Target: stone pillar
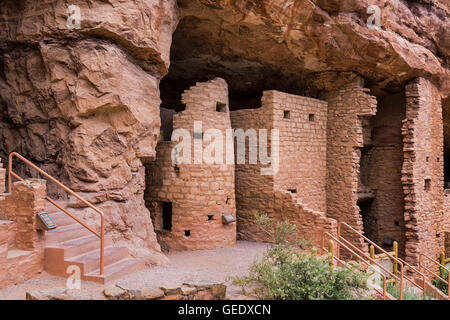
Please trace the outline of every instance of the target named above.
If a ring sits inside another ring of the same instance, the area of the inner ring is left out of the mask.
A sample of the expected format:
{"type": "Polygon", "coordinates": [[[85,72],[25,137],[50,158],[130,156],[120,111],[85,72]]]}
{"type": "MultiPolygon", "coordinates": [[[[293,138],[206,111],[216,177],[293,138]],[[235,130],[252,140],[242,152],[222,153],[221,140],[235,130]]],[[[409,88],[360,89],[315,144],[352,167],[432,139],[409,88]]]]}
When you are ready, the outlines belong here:
{"type": "Polygon", "coordinates": [[[424,253],[436,259],[444,248],[445,231],[443,206],[444,202],[443,169],[443,130],[441,98],[438,90],[431,82],[423,78],[418,78],[406,86],[406,117],[403,122],[402,131],[404,147],[404,158],[402,172],[402,180],[405,199],[406,245],[406,262],[417,265],[420,253],[424,253]]]}
{"type": "Polygon", "coordinates": [[[43,212],[45,209],[46,181],[39,179],[27,179],[27,180],[15,182],[13,185],[13,189],[12,194],[5,195],[4,199],[0,200],[0,209],[2,213],[2,218],[10,220],[15,222],[15,239],[13,244],[16,249],[30,251],[36,248],[37,243],[36,220],[36,214],[43,212]]]}
{"type": "MultiPolygon", "coordinates": [[[[359,231],[363,231],[363,222],[357,202],[358,198],[359,172],[361,153],[360,149],[364,146],[362,120],[366,117],[375,116],[377,108],[376,98],[368,94],[368,89],[363,88],[361,83],[354,83],[344,88],[327,94],[328,106],[327,141],[327,216],[346,223],[359,231]]],[[[362,242],[358,241],[354,233],[343,232],[344,237],[365,249],[362,242]]]]}

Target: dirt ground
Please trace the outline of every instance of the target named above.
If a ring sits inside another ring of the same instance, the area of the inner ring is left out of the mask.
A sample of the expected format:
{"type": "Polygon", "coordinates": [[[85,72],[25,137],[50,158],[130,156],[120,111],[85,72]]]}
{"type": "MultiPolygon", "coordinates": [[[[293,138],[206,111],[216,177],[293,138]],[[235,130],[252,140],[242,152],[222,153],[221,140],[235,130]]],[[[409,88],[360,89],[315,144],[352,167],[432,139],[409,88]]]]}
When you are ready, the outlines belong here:
{"type": "MultiPolygon", "coordinates": [[[[246,274],[250,265],[256,257],[260,257],[268,244],[242,241],[238,241],[235,246],[211,250],[189,251],[169,253],[170,262],[162,266],[149,268],[113,281],[105,286],[116,284],[132,289],[154,286],[179,286],[183,283],[201,284],[224,283],[228,276],[242,275],[246,274]]],[[[22,284],[14,285],[0,290],[0,300],[12,300],[25,299],[26,291],[60,288],[66,288],[66,279],[49,275],[44,272],[40,275],[22,284]]],[[[105,285],[82,281],[81,290],[71,290],[74,299],[104,299],[102,292],[105,285]]],[[[229,286],[227,290],[227,297],[239,297],[240,291],[237,287],[229,286]]]]}

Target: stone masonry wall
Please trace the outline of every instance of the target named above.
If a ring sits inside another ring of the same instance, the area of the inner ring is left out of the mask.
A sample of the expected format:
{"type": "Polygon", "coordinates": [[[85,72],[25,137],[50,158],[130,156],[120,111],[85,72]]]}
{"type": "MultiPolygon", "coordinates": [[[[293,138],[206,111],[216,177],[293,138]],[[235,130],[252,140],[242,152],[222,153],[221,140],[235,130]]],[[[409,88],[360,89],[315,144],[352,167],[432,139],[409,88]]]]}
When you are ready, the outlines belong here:
{"type": "Polygon", "coordinates": [[[245,109],[231,112],[232,125],[234,130],[241,129],[245,131],[249,129],[267,129],[269,137],[272,129],[278,129],[280,133],[279,154],[279,171],[274,175],[261,175],[261,168],[266,166],[259,161],[255,164],[249,164],[248,148],[246,145],[246,164],[236,164],[236,190],[238,225],[238,236],[242,239],[258,241],[267,241],[268,237],[257,228],[254,219],[255,213],[265,213],[275,220],[280,221],[286,220],[296,225],[299,237],[310,241],[318,247],[321,243],[321,239],[323,231],[336,232],[336,222],[332,219],[326,218],[324,210],[325,206],[326,146],[326,102],[310,98],[297,96],[276,91],[264,91],[262,101],[262,106],[257,109],[245,109]]]}
{"type": "MultiPolygon", "coordinates": [[[[327,95],[328,104],[327,145],[327,216],[336,220],[345,222],[359,231],[363,231],[363,222],[357,202],[358,197],[359,169],[361,154],[360,150],[363,146],[363,137],[362,118],[375,115],[377,104],[375,97],[368,95],[368,89],[364,89],[360,83],[356,83],[337,91],[331,92],[327,95]]],[[[358,245],[363,246],[354,235],[343,231],[343,235],[348,239],[358,245]]]]}
{"type": "Polygon", "coordinates": [[[44,211],[44,198],[46,195],[46,185],[44,180],[34,179],[23,180],[13,183],[13,192],[10,194],[2,194],[0,200],[0,287],[5,287],[14,284],[23,282],[35,276],[43,270],[44,248],[43,233],[36,230],[36,214],[40,213],[44,211]]]}
{"type": "MultiPolygon", "coordinates": [[[[360,207],[364,222],[364,230],[367,236],[381,246],[384,238],[390,238],[399,243],[400,256],[404,258],[405,246],[404,201],[403,188],[401,180],[402,174],[403,153],[401,129],[402,121],[405,116],[404,105],[404,94],[389,95],[379,102],[376,116],[372,120],[372,135],[370,145],[367,147],[368,151],[364,153],[361,162],[361,183],[369,188],[374,195],[374,199],[369,204],[369,208],[360,207]]],[[[393,246],[387,245],[385,249],[391,251],[393,246]]]]}
{"type": "Polygon", "coordinates": [[[443,169],[443,132],[441,99],[438,91],[432,83],[423,78],[419,78],[406,86],[406,118],[403,123],[402,129],[404,148],[404,160],[402,172],[402,179],[405,198],[406,246],[406,261],[412,264],[418,264],[419,253],[424,253],[434,258],[439,257],[439,252],[444,249],[445,227],[443,206],[444,202],[443,169]]]}
{"type": "Polygon", "coordinates": [[[322,212],[326,212],[326,144],[327,102],[311,98],[288,94],[277,91],[266,91],[266,95],[272,98],[266,100],[269,106],[273,111],[273,128],[278,129],[280,133],[279,153],[280,157],[280,165],[274,181],[274,189],[279,190],[296,190],[295,194],[302,203],[310,209],[322,212]],[[284,112],[288,112],[286,119],[284,112]]]}
{"type": "MultiPolygon", "coordinates": [[[[187,250],[208,249],[229,246],[235,243],[236,237],[236,223],[222,224],[222,214],[230,214],[236,216],[235,206],[234,173],[234,164],[226,164],[225,158],[226,154],[225,143],[223,145],[223,164],[208,164],[204,162],[194,165],[194,156],[190,157],[192,164],[181,163],[177,165],[172,163],[171,152],[178,142],[160,141],[157,147],[157,154],[156,161],[147,165],[148,177],[146,195],[147,206],[150,210],[159,242],[164,250],[187,250]],[[172,230],[164,230],[162,214],[163,202],[172,202],[172,230]]],[[[182,99],[186,106],[186,110],[173,115],[173,129],[185,129],[189,132],[191,139],[191,149],[192,155],[194,150],[194,138],[201,138],[198,133],[194,135],[194,121],[202,121],[202,130],[203,134],[208,129],[218,129],[225,140],[226,129],[231,129],[228,107],[228,87],[224,80],[218,78],[204,83],[199,83],[184,92],[182,99]],[[224,108],[221,112],[216,111],[217,103],[224,108]]],[[[203,148],[207,148],[209,142],[203,141],[203,148]]]]}

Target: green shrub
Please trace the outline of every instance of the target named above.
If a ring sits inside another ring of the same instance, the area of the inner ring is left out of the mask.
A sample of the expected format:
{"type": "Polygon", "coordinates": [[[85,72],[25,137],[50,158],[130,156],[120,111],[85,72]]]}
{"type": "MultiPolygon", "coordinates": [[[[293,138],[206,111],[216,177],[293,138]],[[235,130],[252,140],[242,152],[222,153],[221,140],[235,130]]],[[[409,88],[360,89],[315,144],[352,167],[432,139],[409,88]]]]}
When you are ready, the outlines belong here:
{"type": "Polygon", "coordinates": [[[244,294],[252,294],[261,299],[306,300],[329,300],[354,299],[359,295],[359,291],[367,289],[366,284],[367,276],[355,268],[351,269],[331,268],[327,262],[316,257],[314,253],[307,253],[300,251],[292,234],[295,230],[295,226],[293,227],[286,222],[272,222],[267,215],[258,215],[256,220],[258,225],[262,226],[266,232],[270,233],[274,241],[265,252],[261,260],[257,260],[251,265],[248,276],[231,278],[233,284],[241,286],[244,294]]]}
{"type": "Polygon", "coordinates": [[[448,294],[448,282],[449,276],[448,271],[442,268],[440,268],[441,274],[443,274],[443,277],[441,276],[444,280],[446,280],[445,282],[438,278],[433,279],[433,285],[437,287],[439,289],[446,295],[448,294]]]}

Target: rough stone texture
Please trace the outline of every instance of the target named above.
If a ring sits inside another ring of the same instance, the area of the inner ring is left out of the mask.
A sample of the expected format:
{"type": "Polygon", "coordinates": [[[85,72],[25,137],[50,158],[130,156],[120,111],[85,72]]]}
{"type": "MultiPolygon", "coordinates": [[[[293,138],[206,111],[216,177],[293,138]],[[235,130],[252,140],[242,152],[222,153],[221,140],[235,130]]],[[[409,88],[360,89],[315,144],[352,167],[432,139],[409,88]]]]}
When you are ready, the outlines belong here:
{"type": "Polygon", "coordinates": [[[273,140],[269,139],[272,130],[276,129],[280,132],[279,155],[279,170],[273,175],[263,175],[261,169],[269,166],[258,161],[257,165],[249,164],[250,156],[248,142],[245,147],[245,164],[236,163],[236,191],[237,203],[238,235],[241,239],[254,240],[268,240],[267,235],[263,234],[255,224],[254,217],[255,213],[266,213],[271,217],[279,221],[286,220],[296,225],[299,237],[309,240],[316,246],[321,245],[321,238],[324,231],[335,232],[336,222],[326,217],[325,209],[326,203],[325,183],[326,171],[326,119],[327,103],[320,100],[297,96],[276,91],[264,91],[261,108],[233,111],[231,115],[233,130],[242,129],[245,133],[249,129],[268,129],[268,145],[272,147],[273,140]],[[289,118],[284,118],[288,115],[284,112],[289,110],[289,118]]]}
{"type": "Polygon", "coordinates": [[[13,192],[10,194],[4,194],[0,196],[0,287],[4,287],[12,284],[23,282],[35,276],[43,270],[43,264],[44,254],[42,238],[43,234],[36,230],[36,214],[40,213],[44,211],[44,198],[46,194],[45,181],[36,179],[15,182],[13,186],[13,192]]]}
{"type": "MultiPolygon", "coordinates": [[[[359,197],[358,205],[360,206],[366,235],[382,247],[384,238],[389,238],[399,243],[400,256],[404,257],[405,249],[404,202],[403,186],[401,180],[402,176],[403,152],[401,131],[402,121],[405,116],[404,112],[405,104],[403,94],[398,94],[385,97],[378,103],[377,114],[373,117],[369,128],[372,133],[369,141],[364,140],[364,146],[361,157],[361,182],[360,189],[369,188],[373,194],[373,198],[364,201],[359,197]]],[[[392,246],[388,245],[384,248],[391,252],[392,246]]]]}
{"type": "MultiPolygon", "coordinates": [[[[441,103],[444,113],[445,138],[450,137],[450,41],[448,0],[377,0],[382,13],[380,29],[369,29],[367,25],[369,0],[298,0],[199,0],[71,1],[82,9],[81,29],[67,29],[67,2],[62,0],[33,1],[27,0],[5,0],[0,3],[0,155],[3,161],[11,151],[18,151],[95,203],[107,213],[107,233],[112,234],[116,243],[130,247],[133,255],[145,258],[150,263],[165,262],[144,199],[146,176],[144,164],[155,159],[158,140],[166,140],[171,125],[160,128],[160,88],[166,79],[169,88],[163,98],[179,103],[176,93],[184,91],[186,84],[222,76],[228,83],[230,98],[238,109],[247,101],[260,100],[261,91],[277,90],[310,97],[326,97],[329,107],[326,121],[322,115],[325,104],[316,100],[277,93],[284,105],[274,103],[273,110],[260,109],[241,112],[248,116],[242,127],[271,128],[286,123],[293,123],[282,139],[281,165],[280,177],[260,176],[260,166],[236,167],[237,205],[232,195],[228,204],[242,212],[240,236],[249,239],[260,239],[250,218],[255,211],[265,211],[280,219],[287,217],[299,226],[300,233],[316,240],[323,230],[335,230],[335,220],[343,220],[361,231],[365,230],[380,242],[385,236],[398,238],[408,262],[416,263],[419,251],[437,257],[450,231],[450,211],[444,207],[441,103]],[[406,114],[400,143],[390,141],[393,127],[385,128],[376,123],[376,101],[360,85],[346,86],[363,76],[371,94],[377,96],[381,111],[397,93],[406,94],[406,114]],[[363,193],[376,196],[368,215],[362,216],[357,202],[363,193]],[[291,121],[278,118],[287,107],[302,105],[305,100],[305,110],[293,108],[291,121]],[[398,185],[399,161],[403,161],[402,184],[405,195],[402,205],[398,185]],[[314,126],[307,121],[305,112],[316,114],[314,126]],[[367,172],[359,172],[360,163],[368,167],[367,172]],[[181,17],[180,23],[172,42],[172,33],[181,17]],[[404,205],[404,221],[399,220],[404,205]],[[403,156],[397,149],[403,143],[403,156]],[[326,140],[322,128],[327,125],[326,140]],[[290,195],[286,189],[298,191],[290,195]]],[[[32,221],[28,211],[8,227],[8,246],[33,247],[32,221]]],[[[193,173],[208,183],[208,190],[230,191],[233,187],[231,170],[223,169],[227,186],[222,190],[212,183],[213,175],[202,169],[193,173]]],[[[173,191],[180,199],[202,201],[203,194],[196,194],[195,187],[173,191]]],[[[69,204],[88,220],[97,223],[79,202],[69,198],[69,204]]],[[[175,120],[192,111],[202,118],[202,105],[192,96],[193,109],[174,115],[175,120]]],[[[20,175],[37,177],[35,173],[18,163],[13,166],[20,175]]],[[[48,194],[63,198],[62,191],[49,184],[48,194]]],[[[167,171],[155,172],[173,180],[174,171],[166,165],[167,171]]],[[[215,243],[229,243],[233,230],[224,239],[221,232],[215,243]]],[[[224,195],[219,193],[215,204],[221,209],[228,207],[222,203],[224,195]]],[[[0,191],[4,190],[4,169],[0,168],[0,191]]],[[[0,253],[5,251],[4,230],[3,237],[0,253]]],[[[160,150],[171,148],[162,142],[160,150]]],[[[147,176],[155,175],[147,167],[147,176]]]]}
{"type": "Polygon", "coordinates": [[[223,77],[229,84],[232,91],[243,93],[269,89],[284,90],[297,94],[338,87],[347,81],[346,71],[353,71],[367,79],[369,88],[381,93],[400,91],[406,82],[420,76],[428,76],[438,81],[443,97],[450,94],[449,1],[357,0],[299,0],[295,1],[281,0],[180,0],[182,18],[174,37],[171,74],[172,79],[195,79],[210,74],[223,77]],[[371,29],[366,26],[369,15],[366,8],[375,4],[381,8],[381,29],[371,29]]]}
{"type": "Polygon", "coordinates": [[[402,171],[402,180],[405,198],[406,246],[406,262],[417,264],[420,252],[432,257],[438,257],[440,252],[444,250],[445,228],[443,207],[444,203],[443,168],[443,133],[441,100],[438,90],[429,80],[419,78],[406,87],[406,117],[403,123],[402,132],[404,149],[404,159],[402,171]]]}
{"type": "MultiPolygon", "coordinates": [[[[361,149],[364,145],[364,141],[362,121],[363,117],[370,117],[376,114],[377,108],[376,98],[367,93],[368,90],[361,87],[361,83],[357,82],[341,90],[328,93],[327,156],[327,216],[336,220],[345,222],[358,231],[363,231],[363,221],[357,204],[360,181],[360,168],[361,149]]],[[[343,235],[348,239],[364,247],[359,241],[357,236],[346,228],[342,228],[343,235]]]]}
{"type": "Polygon", "coordinates": [[[14,231],[14,248],[21,250],[31,250],[38,249],[38,239],[40,236],[36,229],[36,214],[43,212],[45,207],[46,186],[44,180],[33,179],[16,182],[13,185],[12,194],[5,194],[0,201],[0,219],[14,221],[15,230],[14,231]]]}
{"type": "MultiPolygon", "coordinates": [[[[70,30],[66,24],[68,3],[58,0],[42,1],[3,1],[0,5],[0,58],[1,62],[0,83],[0,133],[3,137],[1,147],[3,159],[12,151],[18,151],[86,197],[97,201],[106,214],[107,232],[113,235],[115,241],[130,248],[132,254],[144,258],[149,263],[165,262],[156,239],[149,213],[144,204],[144,162],[154,159],[160,124],[159,113],[159,79],[167,73],[172,33],[178,21],[178,10],[174,1],[139,0],[130,2],[118,1],[73,1],[69,4],[81,7],[81,28],[70,30]]],[[[60,197],[65,193],[49,184],[49,195],[60,197]]],[[[15,169],[23,176],[36,175],[18,164],[15,169]]]]}
{"type": "MultiPolygon", "coordinates": [[[[234,179],[234,164],[226,164],[226,145],[224,140],[221,151],[217,150],[218,163],[205,161],[206,149],[209,144],[206,135],[197,138],[194,132],[194,121],[201,121],[203,135],[209,129],[217,129],[225,141],[226,131],[231,128],[228,106],[228,89],[224,79],[215,79],[205,83],[199,83],[183,93],[183,100],[187,109],[173,115],[173,129],[185,129],[190,137],[191,154],[187,156],[190,163],[173,164],[171,155],[178,142],[169,142],[161,141],[157,148],[157,160],[147,166],[148,176],[146,196],[147,204],[150,209],[158,240],[162,247],[167,250],[206,249],[229,246],[235,243],[236,237],[236,223],[222,224],[222,214],[230,214],[236,217],[234,179]],[[172,202],[171,230],[165,229],[163,219],[163,202],[172,202]],[[194,153],[200,140],[203,139],[203,158],[197,164],[194,153]],[[222,103],[225,107],[224,112],[216,112],[216,103],[222,103]],[[188,229],[191,235],[185,234],[188,229]]],[[[181,153],[189,151],[184,149],[179,155],[186,156],[181,153]]]]}

